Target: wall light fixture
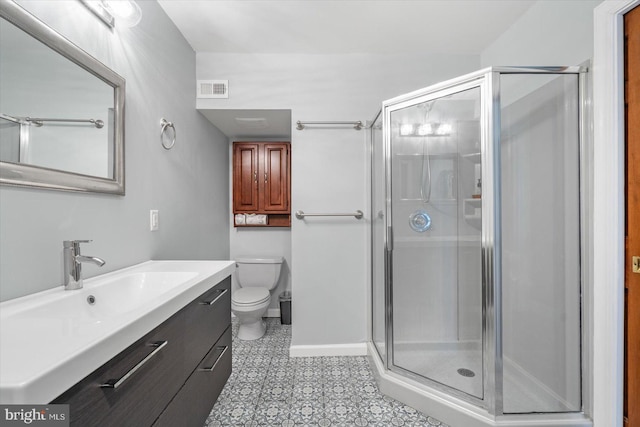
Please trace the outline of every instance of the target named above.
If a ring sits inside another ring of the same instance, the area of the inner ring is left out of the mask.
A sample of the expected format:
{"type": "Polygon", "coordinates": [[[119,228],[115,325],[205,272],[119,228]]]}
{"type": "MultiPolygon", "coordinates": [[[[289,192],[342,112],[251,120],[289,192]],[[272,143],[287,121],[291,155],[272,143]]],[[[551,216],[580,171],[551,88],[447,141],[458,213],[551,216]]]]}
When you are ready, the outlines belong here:
{"type": "Polygon", "coordinates": [[[417,124],[405,123],[400,125],[399,132],[401,136],[416,136],[420,137],[427,136],[449,136],[453,130],[453,126],[449,123],[427,123],[417,124]]]}
{"type": "Polygon", "coordinates": [[[133,0],[78,0],[107,25],[111,28],[115,26],[130,27],[136,26],[140,21],[142,17],[142,13],[138,4],[133,0]]]}

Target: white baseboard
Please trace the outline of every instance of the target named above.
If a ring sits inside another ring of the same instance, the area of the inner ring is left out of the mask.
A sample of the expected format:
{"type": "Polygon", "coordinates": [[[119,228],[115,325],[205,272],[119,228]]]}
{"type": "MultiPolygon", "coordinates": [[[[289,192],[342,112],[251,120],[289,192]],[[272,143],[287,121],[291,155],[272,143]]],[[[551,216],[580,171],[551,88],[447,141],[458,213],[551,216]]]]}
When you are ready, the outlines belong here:
{"type": "Polygon", "coordinates": [[[273,318],[279,318],[280,316],[280,309],[278,308],[270,308],[267,310],[266,317],[273,318]]]}
{"type": "Polygon", "coordinates": [[[308,357],[331,356],[367,356],[367,343],[352,343],[350,344],[318,345],[294,345],[290,347],[290,357],[308,357]]]}
{"type": "MultiPolygon", "coordinates": [[[[278,308],[269,308],[266,313],[265,317],[272,318],[279,318],[280,316],[280,309],[278,308]]],[[[234,318],[236,317],[234,313],[232,311],[232,318],[234,318]]]]}

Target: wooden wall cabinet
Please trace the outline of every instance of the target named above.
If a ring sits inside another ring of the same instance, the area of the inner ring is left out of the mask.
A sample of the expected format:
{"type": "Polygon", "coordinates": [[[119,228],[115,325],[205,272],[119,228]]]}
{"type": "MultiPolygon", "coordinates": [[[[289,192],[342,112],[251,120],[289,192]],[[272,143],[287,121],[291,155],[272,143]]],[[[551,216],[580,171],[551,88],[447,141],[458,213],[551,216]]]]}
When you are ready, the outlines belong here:
{"type": "MultiPolygon", "coordinates": [[[[233,142],[233,215],[240,214],[268,214],[268,226],[290,226],[291,220],[290,196],[291,178],[290,142],[233,142]]],[[[234,221],[235,226],[255,226],[244,224],[238,224],[234,221]]]]}

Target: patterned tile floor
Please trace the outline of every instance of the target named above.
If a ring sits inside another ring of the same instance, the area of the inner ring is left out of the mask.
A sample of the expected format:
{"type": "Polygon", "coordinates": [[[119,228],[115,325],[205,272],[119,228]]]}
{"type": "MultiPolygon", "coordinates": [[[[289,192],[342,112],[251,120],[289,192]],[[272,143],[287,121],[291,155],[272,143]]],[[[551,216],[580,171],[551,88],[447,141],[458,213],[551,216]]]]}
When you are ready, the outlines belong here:
{"type": "Polygon", "coordinates": [[[288,356],[291,337],[291,325],[280,325],[280,318],[268,318],[267,323],[267,333],[260,340],[244,341],[237,339],[237,324],[233,322],[233,372],[208,418],[205,427],[232,426],[278,426],[287,427],[310,426],[326,427],[331,426],[438,426],[447,427],[446,425],[380,393],[374,379],[366,357],[318,357],[292,358],[288,356]]]}

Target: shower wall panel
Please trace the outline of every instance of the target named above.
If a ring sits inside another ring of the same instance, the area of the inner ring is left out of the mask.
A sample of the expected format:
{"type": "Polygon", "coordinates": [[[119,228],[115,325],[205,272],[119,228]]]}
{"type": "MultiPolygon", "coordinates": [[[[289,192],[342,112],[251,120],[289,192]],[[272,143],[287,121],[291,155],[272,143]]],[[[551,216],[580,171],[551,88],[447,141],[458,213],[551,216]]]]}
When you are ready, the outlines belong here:
{"type": "Polygon", "coordinates": [[[580,411],[580,252],[578,76],[569,74],[557,76],[523,75],[501,75],[501,83],[504,102],[501,113],[502,267],[504,387],[504,413],[580,411]]]}
{"type": "Polygon", "coordinates": [[[386,363],[386,339],[385,335],[386,323],[386,259],[387,255],[385,243],[385,206],[386,202],[385,193],[385,152],[382,133],[382,116],[378,115],[370,129],[368,136],[370,141],[372,166],[371,167],[371,232],[372,268],[371,274],[372,280],[371,296],[372,300],[372,339],[383,362],[386,363]]]}

